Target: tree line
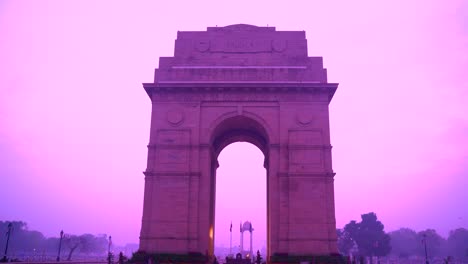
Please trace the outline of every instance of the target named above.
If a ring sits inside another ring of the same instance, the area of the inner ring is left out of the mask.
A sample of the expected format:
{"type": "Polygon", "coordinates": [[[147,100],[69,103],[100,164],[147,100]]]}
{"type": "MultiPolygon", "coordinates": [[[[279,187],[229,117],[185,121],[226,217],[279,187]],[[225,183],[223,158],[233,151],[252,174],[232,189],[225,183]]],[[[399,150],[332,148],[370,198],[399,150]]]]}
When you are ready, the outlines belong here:
{"type": "MultiPolygon", "coordinates": [[[[351,221],[341,229],[337,229],[337,243],[339,252],[345,256],[368,257],[380,257],[389,256],[401,258],[420,257],[424,258],[427,253],[429,259],[450,257],[455,259],[468,261],[468,229],[460,228],[450,231],[447,239],[438,234],[434,229],[429,229],[418,232],[409,228],[402,228],[388,233],[384,232],[384,226],[374,212],[361,215],[361,222],[351,221]]],[[[34,255],[57,256],[60,241],[60,237],[45,237],[40,231],[29,230],[26,223],[21,221],[4,222],[0,220],[0,251],[4,250],[6,245],[8,225],[12,224],[12,230],[10,235],[8,255],[17,257],[34,255]]],[[[91,234],[74,235],[65,233],[62,239],[62,259],[69,260],[77,254],[101,256],[106,256],[109,241],[106,234],[95,235],[91,234]]]]}
{"type": "Polygon", "coordinates": [[[64,233],[60,243],[60,237],[45,237],[41,232],[33,230],[29,230],[27,224],[21,221],[13,221],[9,222],[0,221],[0,249],[3,255],[7,240],[8,225],[11,224],[11,230],[9,239],[8,252],[9,258],[18,258],[31,257],[35,255],[39,257],[54,258],[58,256],[59,245],[61,242],[61,259],[70,261],[75,254],[103,256],[107,255],[108,243],[108,239],[106,234],[95,235],[91,234],[87,234],[77,235],[64,233]]]}
{"type": "Polygon", "coordinates": [[[432,259],[437,258],[449,260],[449,259],[468,260],[468,230],[464,228],[460,228],[450,231],[447,239],[444,238],[433,229],[428,229],[418,232],[409,228],[403,228],[387,233],[384,230],[384,226],[375,213],[371,212],[366,214],[361,215],[361,222],[351,221],[341,229],[337,229],[338,245],[339,252],[344,255],[350,255],[360,257],[381,257],[388,256],[400,258],[420,257],[425,259],[427,251],[427,258],[432,259]]]}

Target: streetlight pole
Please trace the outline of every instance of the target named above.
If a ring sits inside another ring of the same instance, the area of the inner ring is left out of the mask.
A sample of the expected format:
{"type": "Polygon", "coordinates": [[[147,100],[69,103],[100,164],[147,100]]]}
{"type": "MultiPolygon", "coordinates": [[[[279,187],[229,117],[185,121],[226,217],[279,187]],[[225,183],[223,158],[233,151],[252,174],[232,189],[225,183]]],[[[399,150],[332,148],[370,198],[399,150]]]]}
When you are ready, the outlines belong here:
{"type": "Polygon", "coordinates": [[[109,236],[108,251],[108,264],[111,264],[112,262],[112,258],[110,249],[111,249],[112,242],[112,238],[113,237],[109,236]]]}
{"type": "Polygon", "coordinates": [[[57,259],[56,259],[58,263],[60,260],[60,258],[61,246],[64,233],[63,230],[61,230],[60,235],[59,246],[57,259]]]}
{"type": "Polygon", "coordinates": [[[429,264],[427,251],[426,238],[426,234],[423,234],[423,238],[425,251],[426,264],[429,264]]]}
{"type": "Polygon", "coordinates": [[[4,258],[3,256],[2,262],[7,262],[7,253],[9,242],[12,226],[12,225],[11,221],[8,225],[7,238],[6,245],[4,253],[4,258]]]}
{"type": "Polygon", "coordinates": [[[112,238],[113,237],[109,236],[108,251],[108,253],[110,253],[110,249],[112,244],[112,238]]]}

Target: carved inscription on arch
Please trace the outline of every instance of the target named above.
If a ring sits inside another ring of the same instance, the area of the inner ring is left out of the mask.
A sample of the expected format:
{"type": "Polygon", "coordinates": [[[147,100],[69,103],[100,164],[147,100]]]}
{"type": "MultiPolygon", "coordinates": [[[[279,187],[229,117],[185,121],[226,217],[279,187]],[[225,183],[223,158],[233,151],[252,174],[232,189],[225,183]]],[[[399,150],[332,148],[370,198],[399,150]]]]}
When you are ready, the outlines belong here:
{"type": "Polygon", "coordinates": [[[155,159],[156,168],[160,167],[167,171],[186,171],[188,168],[189,159],[190,139],[190,130],[167,130],[163,129],[158,131],[156,142],[156,144],[149,146],[152,151],[155,151],[154,159],[155,159]]]}
{"type": "Polygon", "coordinates": [[[158,161],[161,164],[183,164],[187,162],[188,152],[189,151],[177,149],[160,149],[158,153],[159,158],[158,161]]]}
{"type": "Polygon", "coordinates": [[[284,52],[287,47],[287,41],[280,39],[263,39],[241,38],[223,39],[219,38],[219,39],[206,40],[202,40],[196,41],[194,45],[195,49],[199,52],[226,53],[269,53],[273,51],[276,52],[284,52]]]}
{"type": "Polygon", "coordinates": [[[299,145],[306,145],[310,146],[313,145],[317,146],[319,145],[323,145],[323,140],[322,131],[317,129],[313,130],[290,130],[289,133],[289,144],[290,146],[299,145]]]}
{"type": "MultiPolygon", "coordinates": [[[[313,73],[312,77],[306,75],[305,73],[308,69],[304,66],[276,67],[270,67],[234,68],[218,68],[214,67],[210,68],[189,68],[182,66],[175,66],[170,69],[159,69],[158,71],[161,75],[161,79],[166,80],[193,81],[255,81],[295,81],[299,80],[304,81],[315,81],[320,82],[322,81],[320,73],[313,73]]],[[[205,48],[204,46],[200,46],[199,49],[205,48]]]]}
{"type": "Polygon", "coordinates": [[[220,39],[215,39],[211,41],[210,46],[210,52],[235,53],[248,53],[269,52],[272,50],[272,45],[270,39],[250,39],[246,38],[242,39],[243,38],[231,39],[224,39],[218,38],[220,39]]]}
{"type": "Polygon", "coordinates": [[[312,130],[289,130],[289,142],[290,164],[290,172],[306,172],[317,171],[323,168],[324,154],[325,149],[323,140],[322,131],[318,129],[312,130]]]}
{"type": "Polygon", "coordinates": [[[172,129],[162,129],[157,131],[157,144],[159,145],[163,144],[164,145],[189,145],[190,143],[190,130],[186,130],[178,129],[180,130],[172,129]]]}
{"type": "Polygon", "coordinates": [[[327,100],[327,97],[322,95],[307,94],[301,93],[251,93],[229,92],[213,92],[201,93],[197,92],[191,93],[179,93],[176,95],[173,93],[160,92],[158,93],[153,93],[152,98],[153,101],[185,102],[208,101],[220,101],[227,102],[231,101],[233,102],[242,101],[246,102],[285,101],[295,101],[299,102],[314,101],[320,101],[327,100]]]}

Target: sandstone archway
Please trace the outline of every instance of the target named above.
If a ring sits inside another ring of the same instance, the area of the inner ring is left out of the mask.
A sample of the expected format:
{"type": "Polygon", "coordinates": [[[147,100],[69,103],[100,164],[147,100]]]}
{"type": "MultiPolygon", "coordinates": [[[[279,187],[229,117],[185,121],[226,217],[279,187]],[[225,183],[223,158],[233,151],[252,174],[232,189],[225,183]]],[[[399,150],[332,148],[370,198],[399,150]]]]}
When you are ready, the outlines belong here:
{"type": "Polygon", "coordinates": [[[334,173],[332,169],[328,106],[339,84],[328,83],[321,57],[307,57],[307,43],[304,31],[277,31],[272,27],[258,27],[247,25],[231,25],[233,26],[209,28],[203,32],[178,32],[174,57],[162,57],[153,83],[145,83],[144,87],[152,102],[150,141],[148,148],[148,163],[146,171],[143,215],[140,242],[140,250],[151,253],[186,253],[190,252],[213,253],[215,177],[219,152],[228,144],[239,141],[247,141],[257,146],[264,154],[267,173],[267,246],[269,255],[283,253],[294,255],[312,255],[337,253],[336,242],[333,177],[334,173]]]}

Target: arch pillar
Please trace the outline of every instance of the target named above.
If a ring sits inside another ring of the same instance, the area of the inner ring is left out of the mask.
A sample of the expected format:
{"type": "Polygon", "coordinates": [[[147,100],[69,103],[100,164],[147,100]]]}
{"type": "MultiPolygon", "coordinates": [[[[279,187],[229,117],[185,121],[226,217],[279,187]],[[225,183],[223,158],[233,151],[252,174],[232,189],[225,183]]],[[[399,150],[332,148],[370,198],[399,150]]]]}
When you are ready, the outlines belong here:
{"type": "Polygon", "coordinates": [[[270,144],[269,155],[269,159],[267,173],[267,241],[270,241],[267,245],[267,251],[269,256],[273,252],[284,252],[285,248],[281,248],[280,245],[281,234],[285,232],[284,227],[281,227],[280,220],[280,201],[281,203],[280,194],[279,174],[280,170],[280,153],[278,144],[270,144]]]}

